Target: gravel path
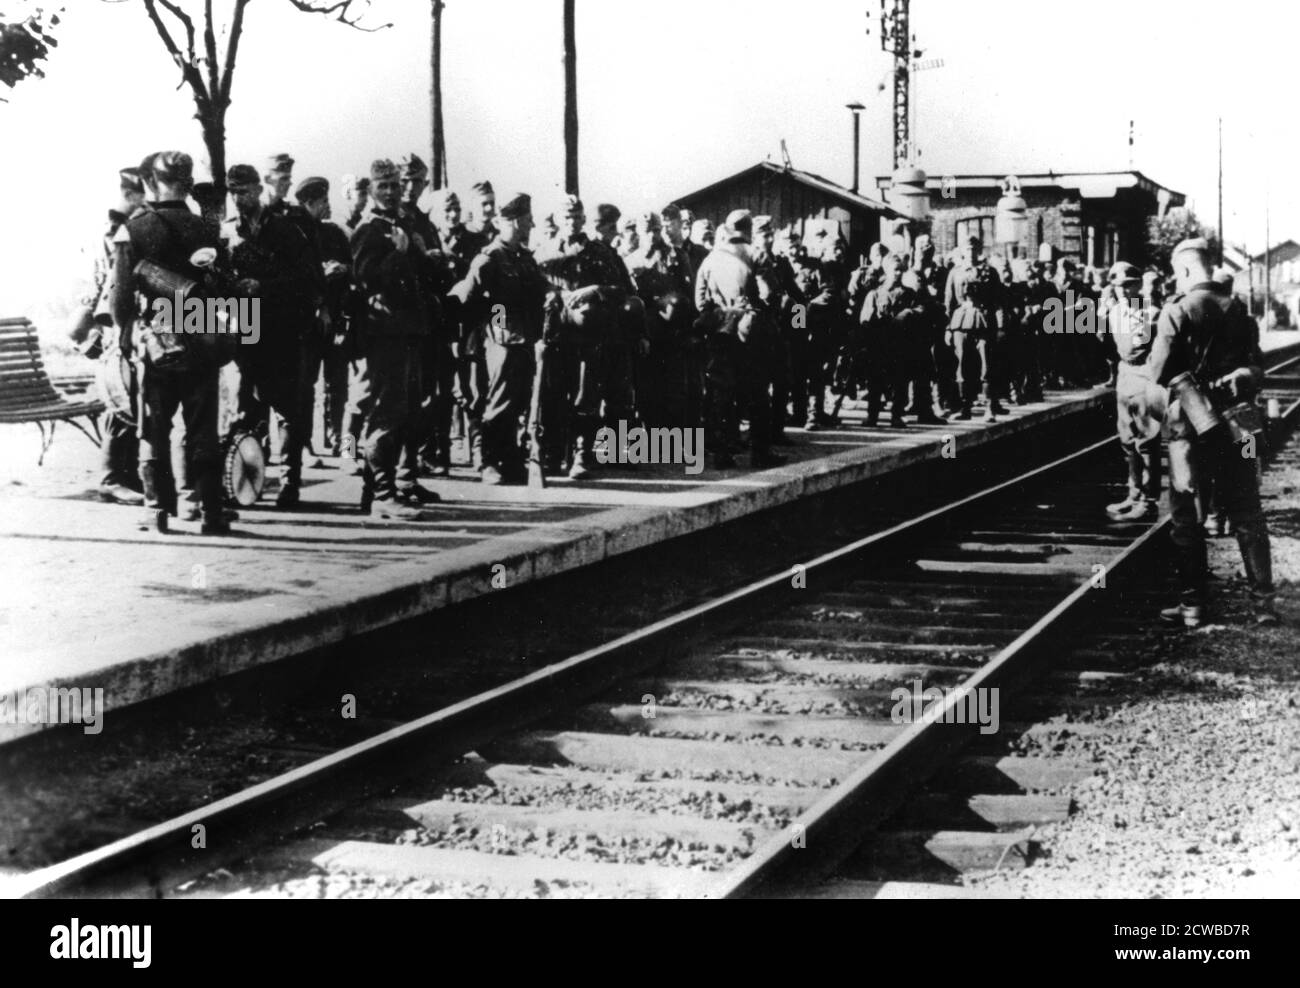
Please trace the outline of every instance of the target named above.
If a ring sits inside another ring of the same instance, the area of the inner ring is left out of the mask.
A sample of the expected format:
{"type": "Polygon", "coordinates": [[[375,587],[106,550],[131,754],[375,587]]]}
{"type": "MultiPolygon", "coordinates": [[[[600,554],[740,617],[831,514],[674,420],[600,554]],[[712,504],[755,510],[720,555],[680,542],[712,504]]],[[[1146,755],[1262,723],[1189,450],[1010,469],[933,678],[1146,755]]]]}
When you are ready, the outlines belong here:
{"type": "Polygon", "coordinates": [[[1231,538],[1211,542],[1210,564],[1220,578],[1214,622],[1194,632],[1169,632],[1136,656],[1142,665],[1135,689],[1092,721],[1087,733],[1054,737],[1053,752],[1096,762],[1099,774],[1068,790],[1078,809],[1068,821],[1038,830],[1043,856],[1022,871],[996,874],[969,883],[987,894],[1018,897],[1293,897],[1300,893],[1300,602],[1300,466],[1289,457],[1266,474],[1263,491],[1273,539],[1273,556],[1282,626],[1258,629],[1247,622],[1247,599],[1237,546],[1231,538]]]}

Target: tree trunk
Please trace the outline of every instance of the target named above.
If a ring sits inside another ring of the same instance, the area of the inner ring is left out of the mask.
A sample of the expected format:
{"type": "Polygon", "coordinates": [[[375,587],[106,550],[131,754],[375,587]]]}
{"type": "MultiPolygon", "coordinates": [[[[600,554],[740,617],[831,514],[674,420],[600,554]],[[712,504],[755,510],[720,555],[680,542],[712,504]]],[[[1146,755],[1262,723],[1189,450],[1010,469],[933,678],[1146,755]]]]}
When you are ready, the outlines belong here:
{"type": "Polygon", "coordinates": [[[578,129],[575,18],[575,0],[564,0],[564,52],[565,86],[564,126],[565,142],[565,184],[567,193],[579,196],[578,155],[578,129]]]}
{"type": "Polygon", "coordinates": [[[447,184],[445,140],[443,126],[442,86],[441,75],[441,18],[444,5],[443,0],[432,0],[431,102],[432,106],[432,184],[435,189],[442,188],[447,184]]]}
{"type": "Polygon", "coordinates": [[[224,109],[213,109],[199,115],[204,143],[207,150],[215,192],[221,217],[225,218],[226,200],[226,153],[225,144],[224,109]]]}

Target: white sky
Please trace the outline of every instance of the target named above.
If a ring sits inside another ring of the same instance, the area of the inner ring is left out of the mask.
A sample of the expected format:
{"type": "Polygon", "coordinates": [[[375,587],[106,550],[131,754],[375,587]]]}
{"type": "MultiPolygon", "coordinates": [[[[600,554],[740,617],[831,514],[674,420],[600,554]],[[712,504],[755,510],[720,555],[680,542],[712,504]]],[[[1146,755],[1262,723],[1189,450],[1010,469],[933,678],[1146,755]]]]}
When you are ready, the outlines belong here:
{"type": "MultiPolygon", "coordinates": [[[[1192,198],[1201,218],[1213,225],[1216,211],[1216,114],[1224,114],[1225,222],[1229,240],[1263,250],[1265,194],[1269,195],[1273,241],[1300,236],[1300,203],[1290,178],[1296,162],[1294,47],[1300,35],[1300,5],[1266,0],[1167,3],[1150,0],[913,0],[913,29],[926,56],[946,63],[915,78],[921,163],[929,173],[1127,169],[1129,120],[1137,120],[1136,168],[1192,198]]],[[[847,184],[851,167],[850,100],[863,101],[863,189],[890,167],[888,60],[878,47],[878,0],[579,0],[577,7],[581,177],[584,201],[615,201],[625,212],[655,206],[768,157],[780,162],[779,140],[786,139],[794,165],[847,184]]],[[[138,0],[64,0],[67,9],[45,79],[21,82],[0,107],[0,181],[5,189],[5,236],[0,237],[0,312],[38,314],[84,276],[84,257],[116,195],[116,171],[151,150],[176,147],[204,157],[192,104],[138,0]]],[[[429,152],[429,5],[427,0],[374,0],[366,23],[395,25],[372,35],[296,11],[284,0],[254,0],[248,11],[227,122],[229,163],[287,150],[298,160],[295,175],[363,173],[373,157],[429,152]]],[[[561,0],[448,0],[444,14],[444,109],[451,184],[462,191],[478,178],[490,177],[499,193],[522,188],[546,206],[563,182],[561,0]]]]}

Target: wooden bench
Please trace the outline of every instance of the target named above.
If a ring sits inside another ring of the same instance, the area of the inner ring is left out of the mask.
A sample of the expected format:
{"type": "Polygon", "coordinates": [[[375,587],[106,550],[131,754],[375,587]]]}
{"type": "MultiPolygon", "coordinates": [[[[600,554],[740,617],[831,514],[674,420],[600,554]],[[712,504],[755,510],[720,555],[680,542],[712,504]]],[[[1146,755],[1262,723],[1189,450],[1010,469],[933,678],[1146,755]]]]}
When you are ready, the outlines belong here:
{"type": "Polygon", "coordinates": [[[56,389],[45,368],[35,328],[26,318],[0,318],[0,424],[35,423],[40,430],[42,443],[38,465],[43,464],[43,459],[53,442],[55,426],[60,422],[68,422],[98,445],[102,442],[97,418],[106,408],[100,400],[71,400],[56,389]],[[87,429],[78,419],[84,417],[90,420],[91,429],[87,429]]]}

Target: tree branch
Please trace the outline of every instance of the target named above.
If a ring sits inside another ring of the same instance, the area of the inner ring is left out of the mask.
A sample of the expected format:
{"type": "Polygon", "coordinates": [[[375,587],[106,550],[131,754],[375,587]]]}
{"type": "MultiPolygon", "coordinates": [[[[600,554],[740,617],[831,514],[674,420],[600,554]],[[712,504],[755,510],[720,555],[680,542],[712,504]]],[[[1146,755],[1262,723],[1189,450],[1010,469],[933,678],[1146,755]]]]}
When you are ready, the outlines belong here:
{"type": "Polygon", "coordinates": [[[226,59],[220,87],[219,101],[222,108],[229,105],[234,70],[239,42],[242,35],[244,14],[249,0],[236,0],[236,5],[231,27],[230,38],[227,46],[226,59]]]}
{"type": "Polygon", "coordinates": [[[208,64],[208,89],[214,96],[220,92],[219,75],[219,65],[214,26],[212,0],[205,0],[204,18],[205,16],[204,37],[205,52],[208,64]]]}
{"type": "MultiPolygon", "coordinates": [[[[182,72],[182,84],[188,83],[193,91],[195,100],[201,110],[211,101],[201,76],[193,64],[192,57],[188,60],[176,44],[158,12],[156,4],[159,0],[143,0],[147,12],[166,48],[182,72]]],[[[193,53],[193,30],[191,21],[189,27],[190,33],[191,57],[193,53]]],[[[168,0],[160,0],[170,9],[175,6],[168,0]]]]}
{"type": "Polygon", "coordinates": [[[325,6],[318,6],[311,0],[287,0],[299,11],[330,16],[356,30],[372,32],[392,27],[391,23],[385,24],[372,28],[362,26],[359,22],[369,11],[369,0],[361,0],[366,7],[359,14],[352,9],[357,0],[325,0],[325,6]]]}

